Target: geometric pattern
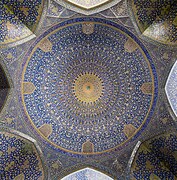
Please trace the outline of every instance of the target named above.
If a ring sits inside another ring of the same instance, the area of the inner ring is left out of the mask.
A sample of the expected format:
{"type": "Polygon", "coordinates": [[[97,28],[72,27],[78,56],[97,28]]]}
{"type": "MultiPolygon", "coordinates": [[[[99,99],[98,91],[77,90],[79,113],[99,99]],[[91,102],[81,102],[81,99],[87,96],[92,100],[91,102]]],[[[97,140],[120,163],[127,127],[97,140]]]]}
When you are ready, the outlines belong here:
{"type": "Polygon", "coordinates": [[[10,46],[25,42],[35,37],[34,33],[38,27],[42,15],[44,4],[44,0],[34,0],[32,4],[30,0],[22,1],[18,0],[16,1],[12,1],[8,0],[6,1],[4,0],[0,2],[0,46],[4,47],[6,45],[10,46]]]}
{"type": "MultiPolygon", "coordinates": [[[[123,179],[124,172],[134,139],[145,138],[150,133],[156,133],[174,125],[168,110],[173,114],[171,108],[177,116],[176,99],[176,78],[176,62],[170,73],[165,88],[171,109],[165,108],[163,93],[159,93],[158,106],[155,111],[156,102],[158,93],[158,88],[163,86],[167,73],[173,62],[173,57],[176,53],[174,49],[160,48],[151,44],[142,42],[132,32],[137,29],[141,29],[140,36],[150,41],[154,41],[166,44],[174,45],[176,36],[176,1],[140,0],[134,1],[134,12],[139,12],[130,18],[127,13],[127,1],[123,0],[112,6],[109,2],[89,9],[88,3],[94,2],[85,1],[86,9],[74,6],[71,1],[76,4],[76,0],[68,0],[64,6],[57,4],[57,0],[49,0],[48,14],[43,25],[39,24],[46,11],[45,0],[1,0],[0,5],[0,47],[10,47],[23,43],[34,37],[33,41],[13,48],[1,49],[0,55],[7,66],[0,66],[0,110],[1,124],[18,129],[36,138],[43,149],[50,171],[50,178],[45,175],[46,170],[43,165],[41,152],[34,140],[16,131],[2,129],[0,136],[0,179],[60,179],[64,177],[70,179],[108,179],[94,169],[118,179],[123,179]],[[124,25],[124,27],[110,21],[89,17],[85,18],[69,19],[73,17],[81,17],[76,12],[65,8],[67,7],[85,14],[98,13],[93,16],[106,18],[124,25]],[[12,83],[9,76],[13,76],[13,84],[18,89],[10,90],[12,83]],[[158,84],[154,61],[158,69],[158,84]],[[132,28],[131,19],[133,19],[136,29],[132,28]],[[154,62],[147,51],[152,51],[154,62]],[[147,126],[149,127],[141,136],[137,138],[147,126]],[[41,28],[40,34],[34,34],[41,28]],[[7,68],[10,74],[6,76],[7,68]],[[16,101],[19,94],[19,103],[16,101]],[[92,170],[86,167],[93,167],[92,170]],[[52,149],[57,149],[58,153],[52,149]],[[71,173],[79,169],[76,173],[71,173]],[[68,20],[63,22],[64,18],[68,20]]],[[[134,157],[130,158],[133,163],[130,175],[132,179],[176,179],[176,135],[173,130],[168,133],[154,137],[143,142],[138,143],[134,151],[134,157]]]]}
{"type": "Polygon", "coordinates": [[[62,6],[56,2],[54,1],[56,0],[50,0],[50,1],[47,11],[47,17],[63,18],[65,19],[73,17],[73,16],[77,13],[71,10],[65,8],[67,7],[63,6],[62,6]]]}
{"type": "Polygon", "coordinates": [[[2,180],[9,180],[16,179],[14,180],[29,179],[40,179],[40,180],[44,179],[44,171],[40,155],[38,150],[36,147],[36,142],[28,136],[24,135],[21,133],[11,130],[10,131],[12,132],[5,131],[1,129],[0,136],[0,165],[1,163],[0,172],[0,176],[2,180]]]}
{"type": "Polygon", "coordinates": [[[176,37],[177,31],[177,5],[176,7],[177,2],[176,0],[170,1],[172,0],[166,0],[162,1],[156,0],[130,0],[128,1],[129,11],[131,15],[132,22],[134,23],[135,27],[139,33],[139,34],[153,42],[154,41],[164,44],[175,46],[177,45],[177,35],[176,37]]]}
{"type": "Polygon", "coordinates": [[[155,179],[159,180],[162,179],[166,179],[175,180],[177,177],[177,136],[176,132],[172,132],[170,133],[163,134],[155,137],[142,143],[139,148],[134,158],[131,168],[131,173],[130,175],[131,179],[139,180],[146,179],[154,180],[155,179]]]}
{"type": "Polygon", "coordinates": [[[73,90],[76,97],[79,101],[87,103],[93,103],[98,100],[101,96],[103,92],[103,88],[102,84],[101,79],[99,79],[96,75],[88,73],[81,75],[75,80],[75,81],[73,85],[73,90]]]}
{"type": "Polygon", "coordinates": [[[157,77],[154,65],[144,45],[130,32],[121,26],[110,21],[94,18],[78,18],[58,24],[52,27],[39,37],[38,37],[25,56],[24,60],[25,66],[22,66],[22,78],[23,84],[28,82],[32,83],[35,89],[32,93],[25,93],[21,96],[24,110],[28,118],[27,122],[36,133],[47,143],[58,149],[72,153],[83,154],[92,154],[101,153],[112,150],[121,146],[129,141],[133,137],[137,137],[146,126],[150,119],[154,110],[158,91],[157,86],[157,77]],[[148,83],[148,89],[151,82],[151,93],[144,93],[141,88],[144,83],[148,83]],[[87,22],[92,25],[90,33],[85,34],[83,28],[87,22]],[[94,93],[99,92],[92,100],[90,94],[94,93]],[[76,86],[80,87],[81,91],[75,88],[76,86]],[[84,84],[82,79],[84,76],[84,84]]]}

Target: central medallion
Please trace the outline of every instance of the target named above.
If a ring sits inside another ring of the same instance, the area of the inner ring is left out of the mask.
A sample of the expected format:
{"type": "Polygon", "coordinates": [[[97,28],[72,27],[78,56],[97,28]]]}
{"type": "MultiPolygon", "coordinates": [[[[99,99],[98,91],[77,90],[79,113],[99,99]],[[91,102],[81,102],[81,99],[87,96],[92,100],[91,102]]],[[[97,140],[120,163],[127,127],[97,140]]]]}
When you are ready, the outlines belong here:
{"type": "Polygon", "coordinates": [[[80,101],[87,104],[91,104],[97,101],[102,96],[103,92],[103,83],[101,79],[96,75],[91,73],[84,73],[86,74],[79,75],[76,79],[73,85],[74,93],[76,98],[80,101]]]}

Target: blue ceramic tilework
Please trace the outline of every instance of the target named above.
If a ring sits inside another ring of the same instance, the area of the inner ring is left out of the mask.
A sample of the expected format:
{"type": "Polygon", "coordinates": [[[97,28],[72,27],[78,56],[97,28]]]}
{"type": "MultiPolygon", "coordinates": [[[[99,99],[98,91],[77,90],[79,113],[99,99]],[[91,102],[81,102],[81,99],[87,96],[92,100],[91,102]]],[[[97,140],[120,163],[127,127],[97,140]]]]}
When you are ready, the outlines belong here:
{"type": "Polygon", "coordinates": [[[24,55],[25,51],[25,49],[27,49],[29,45],[30,44],[23,44],[22,46],[18,46],[10,48],[7,48],[1,49],[0,53],[0,57],[6,66],[7,70],[8,68],[8,73],[11,79],[17,79],[17,77],[13,74],[15,74],[17,70],[18,72],[18,64],[20,60],[21,62],[21,57],[24,55]]]}
{"type": "Polygon", "coordinates": [[[0,135],[0,145],[1,143],[0,150],[0,165],[1,163],[0,172],[0,179],[3,180],[8,180],[17,179],[15,180],[22,179],[28,180],[32,179],[35,180],[40,179],[44,179],[44,174],[40,158],[35,147],[33,143],[26,139],[20,136],[12,134],[13,133],[3,132],[1,130],[0,135]]]}
{"type": "MultiPolygon", "coordinates": [[[[16,129],[17,127],[17,121],[20,119],[19,116],[16,105],[13,99],[8,105],[8,110],[6,110],[4,114],[1,116],[1,124],[2,122],[3,126],[7,126],[5,127],[16,129]]],[[[18,129],[19,131],[20,127],[18,124],[18,129]]]]}
{"type": "Polygon", "coordinates": [[[169,75],[165,88],[168,99],[172,109],[173,109],[174,114],[177,116],[177,62],[176,62],[173,67],[169,75]]]}
{"type": "Polygon", "coordinates": [[[61,15],[60,13],[60,18],[70,18],[74,16],[75,15],[77,14],[75,12],[65,8],[64,11],[62,11],[61,15]]]}
{"type": "Polygon", "coordinates": [[[35,1],[27,0],[22,1],[18,0],[2,0],[0,3],[0,46],[10,46],[22,43],[35,37],[36,36],[32,33],[36,31],[42,15],[44,4],[44,0],[33,0],[35,1]]]}
{"type": "Polygon", "coordinates": [[[176,37],[177,31],[177,15],[176,17],[177,9],[177,5],[176,7],[177,1],[175,0],[165,0],[161,1],[157,0],[129,0],[130,12],[132,15],[132,19],[138,30],[146,37],[164,44],[176,45],[177,43],[177,35],[176,37]]]}
{"type": "Polygon", "coordinates": [[[24,47],[27,47],[23,45],[23,47],[16,47],[5,49],[4,49],[0,52],[3,58],[3,60],[7,65],[7,66],[11,65],[14,61],[17,61],[20,55],[22,55],[23,52],[24,54],[24,47]]]}
{"type": "Polygon", "coordinates": [[[51,0],[49,4],[47,15],[49,16],[56,17],[60,17],[61,13],[63,12],[65,8],[62,6],[58,4],[54,1],[51,0]]]}
{"type": "Polygon", "coordinates": [[[49,17],[65,18],[70,18],[74,16],[75,14],[76,16],[76,12],[68,9],[63,6],[59,5],[59,4],[52,0],[51,0],[48,8],[47,15],[49,17]]]}
{"type": "Polygon", "coordinates": [[[164,179],[175,180],[177,175],[177,137],[176,133],[168,133],[170,134],[166,134],[158,136],[154,138],[143,143],[142,144],[139,149],[135,157],[131,170],[132,179],[142,180],[143,179],[164,179]]]}
{"type": "Polygon", "coordinates": [[[149,121],[154,109],[157,95],[157,78],[155,69],[152,61],[148,53],[143,45],[132,33],[120,26],[109,21],[93,18],[80,19],[70,20],[55,26],[54,26],[38,38],[25,57],[27,62],[27,66],[23,76],[25,82],[32,82],[36,88],[32,94],[24,95],[24,105],[30,118],[35,130],[39,133],[38,129],[44,124],[48,124],[52,125],[52,132],[46,140],[58,147],[70,152],[81,153],[82,144],[89,139],[94,145],[94,152],[102,152],[118,146],[128,140],[123,131],[125,124],[132,124],[135,128],[140,129],[136,136],[140,134],[142,125],[144,124],[143,129],[149,121]],[[78,102],[74,95],[72,86],[74,81],[78,75],[83,74],[89,72],[97,75],[103,80],[104,88],[104,92],[101,99],[92,105],[88,105],[78,102]],[[82,23],[74,24],[76,22],[84,22],[91,21],[94,23],[94,33],[88,36],[82,32],[82,23]],[[48,39],[52,44],[52,50],[48,52],[42,51],[39,47],[40,41],[48,34],[48,39]],[[138,45],[138,49],[131,53],[125,51],[124,46],[130,36],[138,45]],[[153,96],[149,94],[144,94],[140,89],[141,85],[147,82],[152,82],[154,89],[153,96]],[[57,29],[68,23],[69,26],[57,29]],[[33,53],[30,52],[34,49],[33,53]]]}
{"type": "MultiPolygon", "coordinates": [[[[35,30],[37,25],[39,21],[43,10],[44,0],[32,0],[34,1],[28,0],[2,0],[2,4],[6,7],[12,12],[12,16],[14,16],[14,15],[31,30],[33,31],[35,30]]],[[[10,16],[9,18],[11,18],[10,16]]]]}
{"type": "Polygon", "coordinates": [[[108,176],[102,173],[95,170],[89,168],[85,168],[85,169],[75,172],[63,178],[62,180],[111,180],[113,179],[108,176]]]}
{"type": "Polygon", "coordinates": [[[21,38],[27,37],[31,35],[32,33],[26,29],[26,26],[12,13],[10,11],[3,3],[4,2],[0,2],[0,43],[7,43],[15,41],[21,38]],[[8,24],[10,25],[7,25],[8,24]]]}

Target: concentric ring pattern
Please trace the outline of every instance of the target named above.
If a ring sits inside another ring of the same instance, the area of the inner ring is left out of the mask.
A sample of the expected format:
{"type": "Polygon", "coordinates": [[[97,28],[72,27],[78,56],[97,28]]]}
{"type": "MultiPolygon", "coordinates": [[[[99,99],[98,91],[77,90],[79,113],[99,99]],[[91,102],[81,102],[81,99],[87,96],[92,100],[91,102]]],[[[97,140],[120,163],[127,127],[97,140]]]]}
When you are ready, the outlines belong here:
{"type": "Polygon", "coordinates": [[[24,60],[25,64],[22,75],[22,98],[25,110],[32,128],[49,144],[67,152],[82,154],[95,154],[109,151],[118,147],[129,141],[133,137],[138,136],[150,120],[155,106],[157,94],[157,78],[155,68],[151,59],[147,51],[143,45],[132,33],[115,23],[105,20],[94,18],[79,18],[64,22],[54,26],[47,31],[36,40],[27,53],[24,60]]]}
{"type": "Polygon", "coordinates": [[[74,93],[78,100],[82,102],[87,104],[91,104],[97,101],[102,96],[103,92],[103,84],[101,79],[95,75],[87,72],[87,73],[81,75],[77,78],[76,79],[73,84],[73,89],[74,93]]]}

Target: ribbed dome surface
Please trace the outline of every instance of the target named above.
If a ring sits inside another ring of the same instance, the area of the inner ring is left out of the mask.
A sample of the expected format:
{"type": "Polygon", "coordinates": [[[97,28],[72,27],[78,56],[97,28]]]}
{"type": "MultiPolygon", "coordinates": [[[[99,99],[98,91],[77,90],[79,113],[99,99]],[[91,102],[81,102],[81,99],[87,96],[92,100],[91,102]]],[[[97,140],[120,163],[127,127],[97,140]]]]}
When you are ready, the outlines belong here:
{"type": "Polygon", "coordinates": [[[30,92],[21,92],[26,113],[34,129],[48,142],[57,147],[70,152],[79,153],[99,153],[111,150],[123,144],[136,134],[140,134],[142,126],[148,123],[150,117],[153,112],[157,95],[157,81],[156,72],[152,61],[147,51],[141,42],[131,33],[122,27],[110,22],[101,19],[87,18],[71,20],[53,27],[47,31],[37,39],[30,49],[25,57],[26,63],[22,74],[23,84],[26,88],[34,86],[34,90],[30,92]],[[90,29],[84,30],[90,23],[90,29]]]}

